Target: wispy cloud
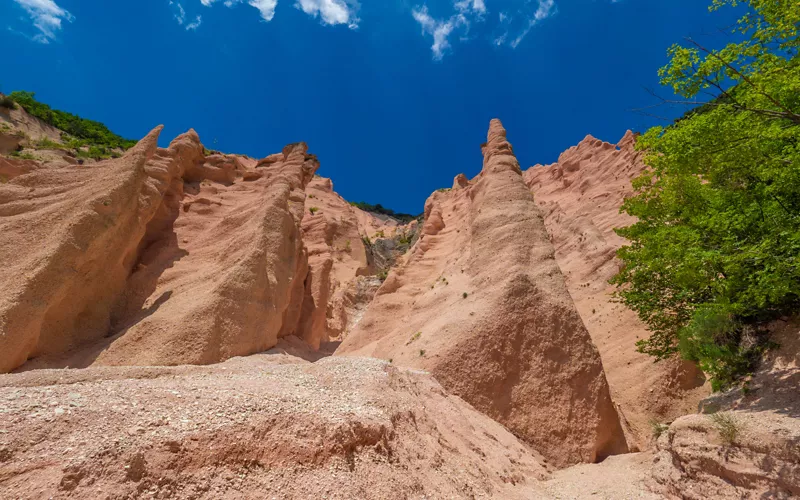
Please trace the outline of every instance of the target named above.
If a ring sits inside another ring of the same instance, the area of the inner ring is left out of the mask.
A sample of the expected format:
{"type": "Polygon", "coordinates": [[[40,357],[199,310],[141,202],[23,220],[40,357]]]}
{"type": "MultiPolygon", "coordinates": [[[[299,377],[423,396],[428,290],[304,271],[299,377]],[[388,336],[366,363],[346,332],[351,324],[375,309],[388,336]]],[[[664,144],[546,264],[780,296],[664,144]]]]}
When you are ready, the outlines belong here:
{"type": "Polygon", "coordinates": [[[541,21],[555,14],[556,10],[555,0],[538,0],[538,6],[535,12],[528,19],[527,26],[522,31],[510,44],[512,48],[516,48],[535,25],[541,21]]]}
{"type": "Polygon", "coordinates": [[[412,15],[422,28],[423,33],[433,37],[432,51],[434,60],[441,60],[446,50],[450,48],[450,44],[448,38],[453,31],[457,23],[466,22],[466,19],[459,20],[458,16],[454,16],[446,20],[435,20],[429,13],[427,6],[423,5],[412,10],[412,15]]]}
{"type": "Polygon", "coordinates": [[[484,21],[483,15],[487,12],[484,0],[460,0],[453,3],[454,11],[451,16],[443,19],[436,19],[430,14],[427,5],[418,6],[412,9],[412,16],[421,25],[423,34],[434,37],[431,48],[434,60],[441,60],[451,47],[449,40],[450,35],[457,31],[462,32],[461,40],[467,39],[466,35],[473,21],[484,21]]]}
{"type": "Polygon", "coordinates": [[[174,12],[173,16],[179,25],[184,26],[185,29],[189,31],[195,31],[202,23],[202,19],[200,15],[196,16],[193,21],[187,22],[187,15],[184,8],[180,2],[169,0],[169,5],[173,8],[174,12]]]}
{"type": "Polygon", "coordinates": [[[422,27],[423,34],[433,38],[431,49],[434,60],[441,60],[452,47],[451,40],[455,34],[459,35],[458,40],[468,40],[475,37],[467,36],[471,26],[476,23],[484,23],[489,26],[486,38],[495,45],[516,48],[528,34],[535,25],[556,13],[555,0],[515,0],[504,4],[504,10],[490,17],[488,3],[490,7],[495,0],[453,0],[451,13],[448,17],[438,18],[431,14],[426,4],[414,7],[411,12],[413,17],[422,27]]]}
{"type": "MultiPolygon", "coordinates": [[[[328,25],[336,25],[343,24],[353,28],[357,27],[359,22],[358,13],[360,6],[358,0],[296,0],[295,7],[315,18],[319,17],[322,23],[328,25]]],[[[199,0],[204,6],[209,7],[221,1],[228,8],[244,2],[258,10],[263,21],[273,21],[278,0],[199,0]]]]}
{"type": "Polygon", "coordinates": [[[30,18],[34,27],[40,32],[29,38],[40,43],[46,44],[56,40],[56,35],[62,28],[62,21],[72,22],[75,18],[69,12],[56,4],[54,0],[13,0],[26,11],[30,18]]]}

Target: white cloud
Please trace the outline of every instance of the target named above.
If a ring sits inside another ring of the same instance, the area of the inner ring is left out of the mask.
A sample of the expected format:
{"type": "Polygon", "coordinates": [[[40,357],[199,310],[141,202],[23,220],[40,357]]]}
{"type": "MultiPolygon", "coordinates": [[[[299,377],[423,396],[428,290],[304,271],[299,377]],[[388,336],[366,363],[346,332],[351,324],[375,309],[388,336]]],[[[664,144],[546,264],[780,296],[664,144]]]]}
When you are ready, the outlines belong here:
{"type": "MultiPolygon", "coordinates": [[[[319,17],[323,24],[330,25],[344,24],[352,28],[357,27],[359,20],[357,15],[360,7],[358,0],[296,0],[295,7],[314,17],[319,17]]],[[[272,21],[279,0],[222,0],[225,6],[232,7],[240,3],[245,2],[259,11],[262,21],[272,21]]],[[[202,5],[209,7],[221,0],[200,0],[202,5]]]]}
{"type": "MultiPolygon", "coordinates": [[[[247,0],[247,4],[257,9],[259,12],[262,19],[267,22],[271,21],[274,17],[275,11],[278,1],[279,0],[247,0]]],[[[230,8],[246,0],[243,0],[224,0],[223,3],[225,6],[230,8]]],[[[200,0],[201,4],[207,7],[209,7],[220,0],[200,0]]]]}
{"type": "Polygon", "coordinates": [[[72,22],[75,18],[70,13],[56,4],[54,0],[13,0],[18,4],[27,12],[30,17],[34,27],[38,29],[39,33],[31,38],[32,40],[46,44],[56,39],[56,33],[62,29],[62,21],[72,22]]]}
{"type": "MultiPolygon", "coordinates": [[[[248,4],[258,10],[263,20],[268,22],[272,20],[274,16],[277,4],[277,0],[248,0],[248,4]]],[[[226,5],[230,7],[234,2],[233,0],[226,0],[226,5]]]]}
{"type": "Polygon", "coordinates": [[[329,25],[344,24],[355,29],[358,25],[357,11],[360,6],[356,0],[297,0],[295,6],[311,16],[316,17],[319,15],[323,23],[329,25]]]}
{"type": "Polygon", "coordinates": [[[454,7],[460,12],[463,13],[471,11],[478,14],[482,14],[486,13],[486,8],[484,0],[459,0],[454,3],[454,7]]]}
{"type": "MultiPolygon", "coordinates": [[[[433,43],[431,48],[434,60],[440,60],[443,58],[445,51],[451,47],[448,38],[457,28],[469,29],[470,23],[466,16],[466,10],[461,10],[459,4],[455,4],[458,11],[446,20],[437,20],[431,16],[426,5],[412,9],[412,15],[422,28],[423,33],[433,37],[433,43]]],[[[478,0],[478,2],[482,5],[482,0],[478,0]]]]}

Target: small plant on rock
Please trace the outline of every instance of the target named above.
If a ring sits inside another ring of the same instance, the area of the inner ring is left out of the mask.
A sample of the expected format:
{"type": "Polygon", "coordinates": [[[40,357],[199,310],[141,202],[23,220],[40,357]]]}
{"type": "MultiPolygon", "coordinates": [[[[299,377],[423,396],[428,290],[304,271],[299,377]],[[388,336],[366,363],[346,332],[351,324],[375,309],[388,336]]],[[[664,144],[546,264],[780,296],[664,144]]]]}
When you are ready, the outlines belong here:
{"type": "Polygon", "coordinates": [[[650,420],[649,422],[651,429],[653,438],[657,440],[661,435],[669,429],[669,426],[656,420],[650,420]]]}
{"type": "Polygon", "coordinates": [[[727,412],[721,412],[719,413],[715,413],[709,416],[712,422],[719,433],[721,438],[725,444],[732,445],[740,433],[740,425],[736,418],[731,414],[727,412]]]}
{"type": "Polygon", "coordinates": [[[420,357],[424,357],[425,356],[425,352],[427,352],[423,349],[422,349],[418,352],[420,353],[420,357]]]}
{"type": "Polygon", "coordinates": [[[310,206],[309,211],[311,214],[312,215],[316,214],[319,210],[319,208],[317,207],[311,207],[310,206]]]}
{"type": "Polygon", "coordinates": [[[468,293],[466,292],[465,291],[462,295],[462,296],[465,300],[468,296],[468,293]]]}

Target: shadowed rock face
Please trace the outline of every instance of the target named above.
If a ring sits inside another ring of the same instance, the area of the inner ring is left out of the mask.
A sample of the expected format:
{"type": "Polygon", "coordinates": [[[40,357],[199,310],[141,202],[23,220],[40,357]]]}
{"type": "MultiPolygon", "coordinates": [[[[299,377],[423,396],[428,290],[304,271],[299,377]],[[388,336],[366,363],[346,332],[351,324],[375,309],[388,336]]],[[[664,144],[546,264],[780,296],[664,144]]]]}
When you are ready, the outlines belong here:
{"type": "Polygon", "coordinates": [[[303,143],[286,147],[280,158],[249,181],[244,181],[244,166],[235,157],[206,160],[197,134],[193,130],[176,138],[166,150],[157,148],[158,128],[121,158],[88,167],[41,168],[0,186],[0,256],[5,264],[0,273],[0,371],[9,371],[34,357],[33,366],[108,364],[153,364],[212,363],[234,356],[262,351],[275,345],[285,322],[298,319],[288,316],[295,282],[302,288],[308,267],[300,230],[305,196],[303,191],[318,165],[303,143]]]}
{"type": "Polygon", "coordinates": [[[151,176],[147,171],[147,164],[156,154],[159,129],[153,131],[123,157],[98,168],[71,167],[49,170],[36,170],[0,186],[0,262],[0,341],[0,372],[10,371],[30,358],[63,352],[81,343],[101,338],[109,332],[112,308],[123,292],[127,277],[137,259],[138,244],[146,232],[146,226],[156,213],[173,176],[178,175],[172,165],[159,165],[151,176]]]}
{"type": "Polygon", "coordinates": [[[457,178],[452,191],[434,193],[426,204],[423,234],[405,265],[391,273],[362,320],[336,353],[370,355],[430,370],[445,387],[504,424],[559,466],[585,461],[591,462],[628,450],[607,385],[600,358],[572,302],[559,269],[540,214],[525,183],[501,122],[492,120],[484,152],[483,172],[469,183],[457,178]]]}

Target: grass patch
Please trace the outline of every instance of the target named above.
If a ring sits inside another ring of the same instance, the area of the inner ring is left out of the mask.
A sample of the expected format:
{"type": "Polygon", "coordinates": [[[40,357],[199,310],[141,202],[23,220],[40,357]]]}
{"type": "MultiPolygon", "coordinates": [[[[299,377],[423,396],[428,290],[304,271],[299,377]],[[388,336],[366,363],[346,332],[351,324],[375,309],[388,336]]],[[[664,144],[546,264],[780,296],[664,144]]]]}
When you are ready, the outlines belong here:
{"type": "Polygon", "coordinates": [[[741,431],[740,425],[737,419],[731,414],[727,412],[721,412],[710,415],[709,417],[724,443],[728,445],[734,444],[741,431]]]}
{"type": "Polygon", "coordinates": [[[409,345],[420,338],[422,334],[422,332],[417,332],[407,341],[406,345],[409,345]]]}
{"type": "Polygon", "coordinates": [[[14,151],[9,154],[9,156],[20,159],[29,160],[37,160],[37,157],[30,153],[22,152],[18,151],[14,151]]]}
{"type": "Polygon", "coordinates": [[[661,435],[669,429],[669,426],[663,423],[659,422],[655,420],[650,420],[649,423],[651,431],[653,438],[657,440],[661,435]]]}
{"type": "Polygon", "coordinates": [[[60,143],[53,141],[46,137],[44,137],[35,143],[35,147],[38,149],[64,149],[67,147],[60,143]]]}

